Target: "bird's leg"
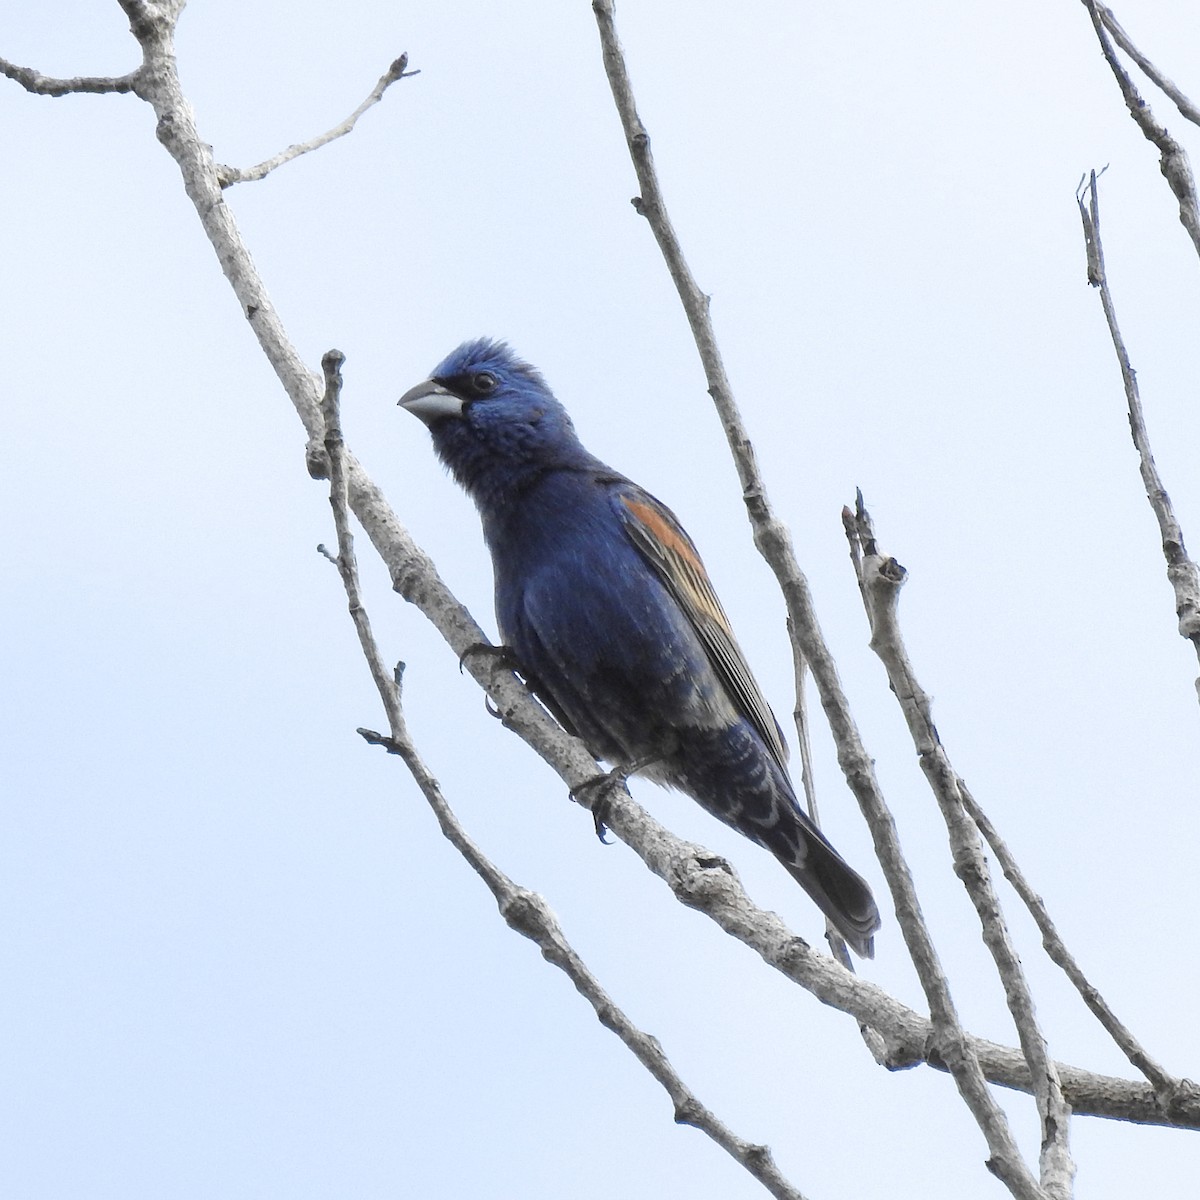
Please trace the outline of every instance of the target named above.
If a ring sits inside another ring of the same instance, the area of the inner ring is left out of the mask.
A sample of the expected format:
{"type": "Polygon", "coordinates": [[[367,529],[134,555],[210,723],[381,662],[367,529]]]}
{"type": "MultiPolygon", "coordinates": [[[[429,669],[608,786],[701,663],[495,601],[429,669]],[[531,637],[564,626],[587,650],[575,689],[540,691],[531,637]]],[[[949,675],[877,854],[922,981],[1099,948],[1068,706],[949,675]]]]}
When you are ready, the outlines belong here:
{"type": "Polygon", "coordinates": [[[571,790],[570,798],[588,808],[593,816],[597,838],[604,844],[609,844],[605,836],[607,827],[605,820],[612,792],[617,787],[623,785],[629,773],[629,769],[622,765],[592,777],[571,790]]]}

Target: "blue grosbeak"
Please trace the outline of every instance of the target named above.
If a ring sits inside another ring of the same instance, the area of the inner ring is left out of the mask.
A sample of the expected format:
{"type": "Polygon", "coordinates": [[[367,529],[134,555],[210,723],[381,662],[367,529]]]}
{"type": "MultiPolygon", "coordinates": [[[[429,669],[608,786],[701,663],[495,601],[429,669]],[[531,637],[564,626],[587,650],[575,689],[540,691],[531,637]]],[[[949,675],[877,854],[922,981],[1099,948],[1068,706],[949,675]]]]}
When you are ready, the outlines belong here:
{"type": "Polygon", "coordinates": [[[532,689],[567,729],[581,737],[596,757],[686,792],[712,814],[775,854],[859,955],[870,957],[880,918],[869,888],[800,809],[785,767],[787,752],[780,728],[751,673],[694,546],[670,510],[638,486],[591,455],[579,441],[569,415],[534,368],[523,362],[504,343],[483,339],[461,345],[398,403],[428,425],[437,454],[476,503],[493,561],[498,627],[532,689]]]}

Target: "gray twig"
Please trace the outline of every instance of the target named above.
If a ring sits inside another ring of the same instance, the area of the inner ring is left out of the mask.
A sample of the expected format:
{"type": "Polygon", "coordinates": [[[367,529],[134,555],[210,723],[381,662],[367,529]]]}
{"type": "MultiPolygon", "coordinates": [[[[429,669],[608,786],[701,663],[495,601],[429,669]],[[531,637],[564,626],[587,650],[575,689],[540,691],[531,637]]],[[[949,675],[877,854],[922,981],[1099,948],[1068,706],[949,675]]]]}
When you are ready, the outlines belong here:
{"type": "MultiPolygon", "coordinates": [[[[796,660],[797,722],[801,724],[802,781],[811,816],[817,820],[811,765],[805,758],[808,742],[803,694],[806,665],[812,668],[825,705],[840,692],[840,682],[830,676],[831,658],[820,671],[809,652],[821,638],[804,577],[792,551],[788,530],[771,508],[754,449],[735,401],[709,314],[709,297],[700,289],[686,261],[669,216],[651,152],[650,137],[638,113],[629,75],[615,25],[612,0],[594,0],[593,9],[599,29],[604,66],[641,191],[631,202],[638,213],[647,220],[683,306],[705,373],[709,392],[728,441],[741,486],[756,546],[778,577],[788,609],[788,626],[796,660]]],[[[856,760],[856,769],[869,760],[864,751],[856,760]]]]}
{"type": "MultiPolygon", "coordinates": [[[[1115,52],[1099,4],[1094,0],[1082,0],[1089,13],[1104,56],[1110,67],[1131,116],[1148,140],[1159,150],[1161,170],[1178,202],[1180,219],[1196,250],[1200,255],[1200,217],[1195,182],[1186,151],[1155,117],[1149,105],[1141,96],[1115,52]]],[[[1123,44],[1131,45],[1126,34],[1122,31],[1123,44]]]]}
{"type": "Polygon", "coordinates": [[[1097,11],[1104,28],[1111,34],[1118,46],[1132,58],[1147,77],[1171,99],[1184,117],[1193,123],[1200,124],[1200,111],[1181,90],[1146,57],[1131,40],[1116,18],[1111,9],[1098,4],[1097,11]]]}
{"type": "MultiPolygon", "coordinates": [[[[796,728],[801,782],[807,812],[814,824],[820,827],[820,818],[813,767],[807,697],[808,665],[798,640],[789,623],[789,640],[792,647],[795,688],[794,724],[796,728]]],[[[827,918],[825,936],[835,957],[849,971],[855,971],[854,963],[844,940],[831,922],[827,918]]]]}
{"type": "Polygon", "coordinates": [[[1170,1112],[1178,1098],[1194,1094],[1195,1086],[1171,1075],[1149,1055],[1129,1029],[1123,1024],[1084,973],[1062,940],[1041,898],[1027,881],[998,831],[977,803],[967,787],[959,780],[959,790],[963,805],[989,846],[1004,874],[1037,924],[1047,956],[1062,969],[1079,993],[1083,1001],[1136,1069],[1143,1073],[1153,1088],[1163,1111],[1170,1112]]]}
{"type": "Polygon", "coordinates": [[[16,82],[33,94],[59,97],[70,94],[94,94],[127,93],[136,91],[140,68],[123,76],[115,77],[98,77],[88,76],[68,78],[58,78],[46,76],[33,69],[20,66],[0,57],[0,73],[16,82]]]}
{"type": "Polygon", "coordinates": [[[315,150],[351,132],[359,119],[369,108],[381,101],[388,88],[397,80],[414,76],[420,71],[407,71],[408,57],[406,53],[395,60],[381,77],[370,94],[349,117],[328,131],[306,142],[291,145],[271,158],[249,168],[238,168],[218,163],[217,169],[221,188],[226,188],[236,183],[258,181],[280,166],[302,155],[315,150]]]}
{"type": "MultiPolygon", "coordinates": [[[[1152,454],[1136,377],[1116,317],[1115,306],[1107,280],[1100,230],[1097,173],[1093,171],[1078,186],[1076,197],[1083,226],[1087,258],[1088,283],[1099,289],[1102,306],[1121,372],[1126,397],[1131,435],[1139,457],[1140,472],[1148,500],[1158,523],[1168,579],[1173,587],[1179,635],[1191,641],[1200,659],[1200,571],[1187,553],[1181,528],[1152,454]]],[[[1200,694],[1199,677],[1195,684],[1200,694]]]]}

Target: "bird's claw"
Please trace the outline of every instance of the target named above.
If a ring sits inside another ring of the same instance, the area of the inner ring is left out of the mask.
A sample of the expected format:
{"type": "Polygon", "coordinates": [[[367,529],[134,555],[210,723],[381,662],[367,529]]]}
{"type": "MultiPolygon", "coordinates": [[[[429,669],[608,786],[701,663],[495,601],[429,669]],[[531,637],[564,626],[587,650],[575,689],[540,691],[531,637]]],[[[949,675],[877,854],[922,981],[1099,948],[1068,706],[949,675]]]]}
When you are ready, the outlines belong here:
{"type": "Polygon", "coordinates": [[[612,844],[607,837],[608,828],[603,819],[601,812],[599,808],[593,808],[592,812],[596,835],[601,844],[606,845],[612,844]]]}

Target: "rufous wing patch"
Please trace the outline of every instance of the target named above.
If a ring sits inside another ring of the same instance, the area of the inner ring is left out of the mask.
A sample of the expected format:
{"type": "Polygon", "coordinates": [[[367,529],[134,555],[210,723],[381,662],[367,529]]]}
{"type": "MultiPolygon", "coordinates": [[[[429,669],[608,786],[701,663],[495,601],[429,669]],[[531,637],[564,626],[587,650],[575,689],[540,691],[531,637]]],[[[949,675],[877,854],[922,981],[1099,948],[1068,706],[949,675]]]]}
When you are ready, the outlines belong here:
{"type": "Polygon", "coordinates": [[[697,633],[712,664],[728,690],[730,699],[756,728],[781,766],[787,762],[787,748],[776,720],[748,666],[702,562],[692,542],[669,511],[646,494],[619,496],[629,518],[625,523],[633,541],[675,599],[697,633]]]}

